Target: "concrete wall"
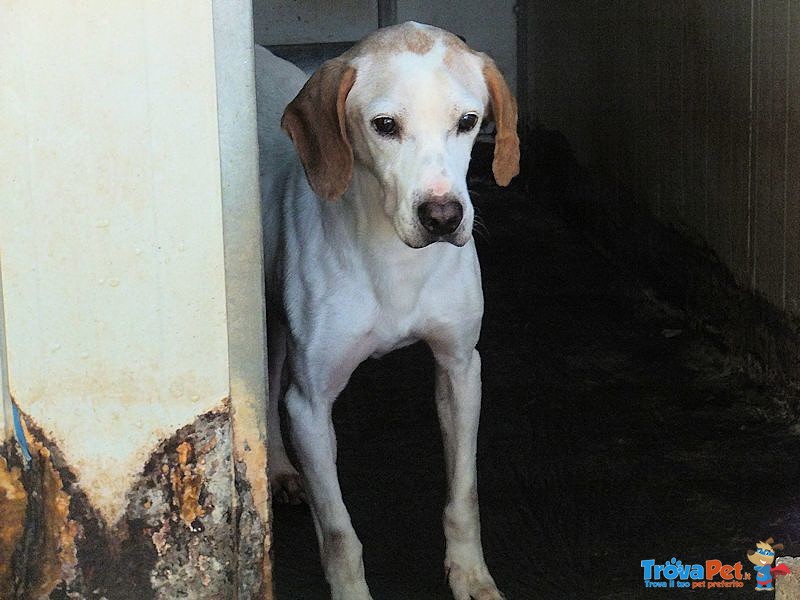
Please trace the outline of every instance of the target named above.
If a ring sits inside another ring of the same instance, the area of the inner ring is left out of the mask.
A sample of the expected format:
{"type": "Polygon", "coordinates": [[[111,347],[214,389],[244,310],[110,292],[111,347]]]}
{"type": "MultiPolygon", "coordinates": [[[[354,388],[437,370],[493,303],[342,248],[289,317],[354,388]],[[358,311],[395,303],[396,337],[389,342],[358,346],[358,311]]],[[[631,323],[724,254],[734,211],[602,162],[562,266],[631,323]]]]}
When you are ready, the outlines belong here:
{"type": "Polygon", "coordinates": [[[779,308],[800,316],[800,102],[800,0],[657,0],[592,2],[531,0],[524,5],[526,34],[523,44],[528,80],[524,113],[529,126],[536,122],[564,132],[582,163],[633,193],[662,221],[673,224],[708,243],[741,285],[757,291],[779,308]]]}
{"type": "MultiPolygon", "coordinates": [[[[254,22],[256,42],[263,45],[305,44],[314,43],[356,41],[378,27],[378,0],[348,0],[344,2],[313,2],[306,0],[254,0],[254,22]]],[[[464,36],[472,47],[490,54],[497,62],[513,89],[516,84],[516,19],[513,0],[503,0],[492,4],[489,11],[486,4],[475,0],[455,3],[449,2],[425,2],[417,0],[398,0],[394,5],[397,23],[412,20],[438,26],[464,36]]]]}
{"type": "Polygon", "coordinates": [[[5,416],[12,400],[21,411],[33,460],[25,460],[8,431],[6,415],[0,457],[0,597],[48,597],[55,589],[84,598],[97,593],[109,598],[270,597],[269,525],[265,435],[264,317],[251,11],[247,0],[107,3],[99,0],[72,4],[34,0],[0,3],[0,294],[0,356],[5,416]]]}
{"type": "Polygon", "coordinates": [[[262,45],[274,45],[320,43],[356,41],[378,26],[378,9],[376,0],[353,0],[320,2],[313,0],[253,0],[255,41],[262,45]]]}
{"type": "Polygon", "coordinates": [[[87,12],[81,20],[43,2],[35,8],[4,11],[18,34],[3,35],[3,77],[4,153],[16,160],[2,160],[0,179],[5,182],[0,230],[10,393],[48,432],[59,427],[58,443],[79,472],[93,501],[114,522],[122,509],[116,487],[134,473],[130,460],[142,464],[151,446],[166,432],[174,431],[190,417],[213,407],[229,395],[219,155],[210,7],[193,6],[182,18],[190,24],[164,35],[161,26],[176,17],[137,3],[112,11],[87,12]],[[93,435],[75,435],[73,425],[112,418],[110,412],[130,420],[124,441],[114,427],[99,427],[93,435]],[[59,45],[45,40],[54,27],[61,31],[59,45]],[[203,365],[196,360],[197,347],[205,348],[203,365]],[[100,465],[95,455],[97,446],[105,449],[100,465]],[[156,413],[159,428],[150,427],[156,413]],[[195,405],[180,401],[195,397],[195,405]]]}

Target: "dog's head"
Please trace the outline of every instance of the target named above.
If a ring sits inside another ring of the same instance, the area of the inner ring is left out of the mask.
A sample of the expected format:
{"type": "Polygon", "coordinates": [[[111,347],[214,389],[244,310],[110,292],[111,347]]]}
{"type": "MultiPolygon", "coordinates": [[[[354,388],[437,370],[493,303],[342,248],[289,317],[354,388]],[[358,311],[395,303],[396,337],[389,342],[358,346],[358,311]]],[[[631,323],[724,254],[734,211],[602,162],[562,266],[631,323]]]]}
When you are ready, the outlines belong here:
{"type": "Polygon", "coordinates": [[[471,237],[474,211],[466,187],[466,174],[473,145],[482,120],[489,119],[497,123],[493,171],[497,183],[505,187],[519,171],[519,147],[516,102],[495,63],[486,55],[473,51],[457,37],[440,29],[411,22],[374,32],[342,56],[322,64],[283,113],[282,125],[294,142],[312,189],[320,196],[333,201],[343,195],[350,184],[354,168],[367,170],[381,184],[383,209],[404,244],[418,248],[440,240],[463,246],[471,237]]]}

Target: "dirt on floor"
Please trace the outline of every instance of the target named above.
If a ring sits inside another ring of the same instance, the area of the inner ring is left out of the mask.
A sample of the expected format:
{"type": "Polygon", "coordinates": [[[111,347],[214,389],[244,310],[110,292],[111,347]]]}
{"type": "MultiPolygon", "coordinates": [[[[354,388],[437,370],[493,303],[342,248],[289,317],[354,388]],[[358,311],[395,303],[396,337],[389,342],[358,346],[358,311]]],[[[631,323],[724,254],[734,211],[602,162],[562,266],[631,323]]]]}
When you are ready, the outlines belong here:
{"type": "MultiPolygon", "coordinates": [[[[591,245],[576,226],[566,224],[521,186],[504,190],[478,184],[475,199],[483,225],[476,231],[487,305],[479,348],[483,359],[483,405],[479,444],[479,489],[485,557],[496,581],[510,600],[549,599],[683,598],[692,591],[644,589],[642,560],[664,563],[674,557],[686,563],[739,562],[755,578],[746,551],[770,536],[786,545],[783,555],[800,555],[800,429],[788,408],[796,403],[797,392],[772,385],[753,361],[730,355],[717,331],[659,299],[627,266],[613,263],[591,245]]],[[[367,579],[374,597],[381,600],[451,599],[443,568],[444,541],[440,518],[445,496],[443,456],[433,397],[433,366],[429,350],[417,345],[360,366],[338,402],[334,415],[339,443],[338,465],[344,496],[363,545],[367,579]]],[[[279,600],[311,600],[328,598],[308,507],[275,506],[275,583],[279,600]]],[[[702,597],[754,597],[754,579],[740,589],[696,590],[702,597]]]]}

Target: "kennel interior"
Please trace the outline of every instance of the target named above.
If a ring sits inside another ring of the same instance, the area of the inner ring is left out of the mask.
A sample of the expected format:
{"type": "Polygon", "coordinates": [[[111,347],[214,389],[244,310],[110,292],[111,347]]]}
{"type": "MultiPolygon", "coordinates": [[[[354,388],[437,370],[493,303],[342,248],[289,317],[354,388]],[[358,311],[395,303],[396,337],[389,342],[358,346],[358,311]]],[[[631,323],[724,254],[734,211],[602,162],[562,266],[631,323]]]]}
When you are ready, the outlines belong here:
{"type": "MultiPolygon", "coordinates": [[[[483,271],[486,311],[480,347],[483,358],[483,404],[479,448],[479,490],[485,553],[498,585],[511,598],[629,598],[645,592],[643,560],[739,563],[754,579],[739,582],[748,592],[756,581],[746,552],[768,536],[785,544],[785,555],[800,553],[796,463],[798,347],[797,320],[800,303],[800,3],[755,1],[503,2],[487,7],[479,3],[349,2],[326,8],[301,2],[255,3],[255,40],[309,67],[380,25],[413,20],[445,27],[494,57],[516,89],[520,110],[523,173],[508,191],[495,187],[487,174],[490,149],[480,144],[473,157],[469,183],[483,226],[476,234],[483,271]]],[[[444,499],[441,446],[432,395],[432,365],[428,351],[420,345],[361,366],[338,402],[339,469],[346,502],[363,543],[368,582],[377,598],[449,598],[440,563],[444,545],[439,515],[444,499]]],[[[325,588],[307,508],[274,506],[276,597],[325,598],[325,588]]]]}

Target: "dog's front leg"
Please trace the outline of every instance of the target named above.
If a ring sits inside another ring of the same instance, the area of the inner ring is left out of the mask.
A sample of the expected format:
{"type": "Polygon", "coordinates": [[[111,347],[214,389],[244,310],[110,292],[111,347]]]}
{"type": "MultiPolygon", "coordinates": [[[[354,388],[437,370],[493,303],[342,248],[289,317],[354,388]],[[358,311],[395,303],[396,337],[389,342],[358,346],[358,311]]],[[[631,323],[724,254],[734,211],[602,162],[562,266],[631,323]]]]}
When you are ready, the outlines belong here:
{"type": "Polygon", "coordinates": [[[372,600],[365,579],[361,544],[356,535],[342,497],[336,470],[336,440],[331,418],[333,398],[314,398],[304,393],[296,384],[291,384],[285,396],[292,440],[300,466],[301,473],[312,511],[320,549],[321,559],[333,600],[372,600]]]}
{"type": "Polygon", "coordinates": [[[481,543],[476,468],[477,435],[481,400],[480,355],[475,349],[461,357],[454,357],[449,353],[437,353],[434,347],[436,362],[436,402],[442,433],[448,483],[448,496],[443,518],[446,541],[446,553],[445,564],[451,589],[456,600],[497,600],[502,598],[485,564],[481,543]]]}

